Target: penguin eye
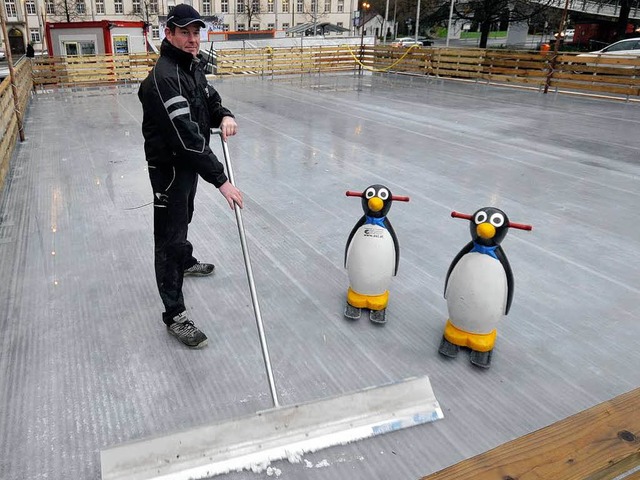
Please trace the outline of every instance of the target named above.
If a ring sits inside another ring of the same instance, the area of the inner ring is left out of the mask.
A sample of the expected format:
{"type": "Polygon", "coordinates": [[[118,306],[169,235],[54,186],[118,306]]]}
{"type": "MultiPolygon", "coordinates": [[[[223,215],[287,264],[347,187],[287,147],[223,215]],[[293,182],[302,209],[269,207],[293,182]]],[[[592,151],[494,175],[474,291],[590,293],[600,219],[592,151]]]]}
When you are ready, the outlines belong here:
{"type": "Polygon", "coordinates": [[[384,201],[388,199],[389,197],[389,191],[386,189],[383,188],[378,191],[378,197],[384,201]]]}
{"type": "Polygon", "coordinates": [[[479,225],[480,224],[486,222],[488,217],[487,218],[487,213],[483,211],[481,211],[477,213],[474,219],[474,222],[479,225]]]}
{"type": "Polygon", "coordinates": [[[370,199],[375,196],[375,189],[371,188],[370,188],[365,191],[365,197],[366,199],[370,199]]]}
{"type": "Polygon", "coordinates": [[[504,224],[505,220],[503,215],[499,213],[496,213],[491,216],[490,221],[491,224],[496,227],[500,227],[504,224]]]}

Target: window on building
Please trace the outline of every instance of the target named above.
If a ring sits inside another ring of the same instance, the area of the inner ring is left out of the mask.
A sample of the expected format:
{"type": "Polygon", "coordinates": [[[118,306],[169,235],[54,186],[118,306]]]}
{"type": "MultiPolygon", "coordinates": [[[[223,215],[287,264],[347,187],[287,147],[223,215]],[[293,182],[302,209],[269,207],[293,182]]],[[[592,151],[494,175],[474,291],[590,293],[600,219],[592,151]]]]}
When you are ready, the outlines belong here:
{"type": "Polygon", "coordinates": [[[54,0],[46,0],[46,13],[50,15],[55,15],[55,5],[54,0]]]}
{"type": "Polygon", "coordinates": [[[312,13],[316,13],[317,11],[317,1],[319,0],[311,0],[311,11],[312,13]]]}
{"type": "Polygon", "coordinates": [[[275,24],[273,23],[268,23],[267,26],[267,30],[274,30],[275,28],[275,24]]]}
{"type": "Polygon", "coordinates": [[[324,7],[324,12],[330,12],[331,10],[331,0],[325,0],[324,7]]]}
{"type": "Polygon", "coordinates": [[[202,3],[202,12],[200,12],[204,15],[209,16],[211,15],[211,4],[210,0],[203,0],[202,3]]]}
{"type": "Polygon", "coordinates": [[[228,0],[221,0],[221,13],[228,13],[229,11],[229,4],[228,0]]]}
{"type": "Polygon", "coordinates": [[[104,0],[95,0],[96,12],[98,14],[105,14],[105,5],[104,0]]]}
{"type": "Polygon", "coordinates": [[[260,29],[260,25],[259,23],[256,23],[252,24],[252,30],[255,31],[259,31],[260,29]]]}
{"type": "Polygon", "coordinates": [[[282,29],[287,30],[285,29],[289,29],[290,25],[289,23],[282,23],[282,29]]]}
{"type": "Polygon", "coordinates": [[[230,25],[228,24],[223,24],[223,31],[228,32],[230,29],[230,25]]]}
{"type": "Polygon", "coordinates": [[[274,11],[274,0],[267,0],[268,13],[273,13],[274,11]]]}
{"type": "Polygon", "coordinates": [[[158,1],[156,0],[151,0],[148,5],[149,5],[149,13],[152,14],[157,14],[158,12],[158,1]]]}
{"type": "Polygon", "coordinates": [[[152,39],[156,39],[156,40],[160,38],[160,31],[158,26],[152,26],[151,29],[152,35],[152,39]]]}
{"type": "Polygon", "coordinates": [[[252,11],[258,13],[260,12],[260,0],[252,0],[251,5],[252,11]]]}
{"type": "Polygon", "coordinates": [[[297,0],[296,11],[298,13],[303,13],[304,11],[304,0],[297,0]]]}
{"type": "Polygon", "coordinates": [[[289,13],[289,0],[282,0],[282,4],[281,2],[282,8],[282,12],[285,13],[289,13]]]}
{"type": "Polygon", "coordinates": [[[86,6],[84,0],[76,0],[76,6],[75,4],[76,12],[80,14],[84,14],[86,11],[86,6]]]}
{"type": "Polygon", "coordinates": [[[240,31],[244,31],[245,29],[245,24],[243,23],[241,23],[237,25],[237,30],[240,31]]]}
{"type": "Polygon", "coordinates": [[[123,14],[124,12],[123,4],[123,0],[114,0],[114,10],[116,14],[123,14]]]}
{"type": "Polygon", "coordinates": [[[244,0],[238,0],[237,3],[236,8],[236,12],[239,13],[244,13],[245,11],[245,5],[244,0]]]}
{"type": "Polygon", "coordinates": [[[141,14],[142,12],[141,4],[140,0],[132,0],[132,9],[134,14],[141,14]]]}
{"type": "MultiPolygon", "coordinates": [[[[343,27],[343,22],[338,22],[335,24],[339,27],[343,27]]],[[[344,33],[341,31],[336,33],[339,35],[341,35],[344,33]]]]}
{"type": "Polygon", "coordinates": [[[92,41],[82,41],[84,42],[79,42],[80,48],[80,54],[83,55],[95,55],[95,43],[92,41]]]}
{"type": "Polygon", "coordinates": [[[30,31],[30,38],[31,42],[36,43],[40,43],[41,39],[40,30],[38,29],[31,28],[30,31]]]}
{"type": "Polygon", "coordinates": [[[344,12],[344,0],[338,0],[337,7],[337,11],[340,12],[344,12]]]}
{"type": "Polygon", "coordinates": [[[36,13],[36,9],[35,2],[32,0],[30,0],[25,3],[25,7],[28,15],[35,15],[36,13]]]}
{"type": "Polygon", "coordinates": [[[5,4],[6,12],[7,17],[17,17],[17,11],[16,7],[15,0],[5,0],[5,4]]]}

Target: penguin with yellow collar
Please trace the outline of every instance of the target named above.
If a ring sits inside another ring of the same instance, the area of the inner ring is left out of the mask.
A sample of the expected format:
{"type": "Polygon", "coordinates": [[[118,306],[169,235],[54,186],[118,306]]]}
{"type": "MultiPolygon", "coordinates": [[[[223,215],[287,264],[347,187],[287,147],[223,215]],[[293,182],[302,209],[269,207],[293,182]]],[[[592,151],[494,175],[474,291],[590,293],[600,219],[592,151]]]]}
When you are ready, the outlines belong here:
{"type": "Polygon", "coordinates": [[[361,197],[364,214],[352,229],[346,243],[344,264],[348,272],[350,285],[348,289],[346,306],[344,314],[349,319],[360,319],[362,307],[370,310],[369,318],[373,323],[382,324],[386,323],[386,310],[389,295],[388,288],[392,277],[397,274],[399,259],[399,244],[394,230],[387,216],[393,201],[409,201],[408,197],[392,195],[389,189],[384,185],[376,184],[368,187],[362,192],[346,191],[347,196],[361,197]]]}
{"type": "Polygon", "coordinates": [[[455,358],[461,347],[470,348],[470,362],[478,367],[489,368],[497,333],[496,328],[502,318],[508,314],[512,302],[514,290],[514,281],[511,267],[501,244],[510,228],[529,230],[533,228],[529,225],[512,223],[502,210],[492,207],[478,209],[473,215],[452,212],[451,216],[470,220],[470,231],[472,239],[456,256],[450,266],[446,277],[444,297],[446,298],[449,316],[438,352],[447,357],[455,358]]]}

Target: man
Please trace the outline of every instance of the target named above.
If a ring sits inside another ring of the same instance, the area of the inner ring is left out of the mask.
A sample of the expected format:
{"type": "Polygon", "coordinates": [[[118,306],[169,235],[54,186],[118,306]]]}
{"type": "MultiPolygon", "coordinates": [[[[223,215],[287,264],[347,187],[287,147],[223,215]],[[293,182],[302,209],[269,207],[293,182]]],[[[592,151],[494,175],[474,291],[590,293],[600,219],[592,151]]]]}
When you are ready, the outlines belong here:
{"type": "Polygon", "coordinates": [[[154,198],[154,233],[156,282],[165,308],[163,319],[169,332],[189,347],[198,348],[206,345],[207,338],[188,317],[182,293],[184,275],[206,276],[214,272],[214,265],[200,262],[193,256],[193,247],[187,239],[188,225],[192,218],[198,176],[217,187],[233,210],[235,203],[242,207],[242,193],[228,181],[223,166],[209,148],[210,127],[221,128],[223,140],[237,133],[237,124],[231,112],[223,106],[218,92],[208,84],[203,69],[206,62],[199,56],[200,29],[206,27],[197,11],[189,5],[181,4],[174,7],[168,17],[159,60],[147,78],[141,84],[138,95],[143,107],[142,133],[145,139],[144,146],[154,198]]]}

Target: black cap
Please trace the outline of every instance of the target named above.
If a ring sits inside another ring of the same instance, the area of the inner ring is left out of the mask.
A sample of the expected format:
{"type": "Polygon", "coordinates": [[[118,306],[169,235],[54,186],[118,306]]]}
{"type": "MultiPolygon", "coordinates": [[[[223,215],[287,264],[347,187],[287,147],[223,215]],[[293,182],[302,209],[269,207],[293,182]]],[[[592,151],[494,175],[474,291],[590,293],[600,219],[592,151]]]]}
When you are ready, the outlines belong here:
{"type": "Polygon", "coordinates": [[[194,23],[204,28],[205,24],[200,15],[194,8],[186,4],[179,4],[172,9],[167,19],[167,26],[170,27],[174,26],[181,27],[185,27],[194,23]]]}

